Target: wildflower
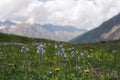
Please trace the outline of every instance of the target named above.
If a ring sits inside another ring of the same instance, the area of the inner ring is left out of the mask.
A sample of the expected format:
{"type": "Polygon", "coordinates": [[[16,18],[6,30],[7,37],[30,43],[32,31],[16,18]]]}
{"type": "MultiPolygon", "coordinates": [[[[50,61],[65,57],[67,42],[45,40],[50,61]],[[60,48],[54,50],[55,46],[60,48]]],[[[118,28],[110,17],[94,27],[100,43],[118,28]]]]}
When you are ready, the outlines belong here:
{"type": "Polygon", "coordinates": [[[65,55],[64,53],[63,58],[66,59],[67,57],[66,53],[65,55]]]}
{"type": "Polygon", "coordinates": [[[32,77],[30,77],[29,80],[32,80],[32,77]]]}
{"type": "Polygon", "coordinates": [[[75,54],[73,50],[71,53],[71,54],[73,58],[75,54]]]}
{"type": "Polygon", "coordinates": [[[46,46],[42,44],[44,43],[40,43],[37,47],[37,51],[35,52],[39,53],[43,54],[42,55],[46,52],[44,48],[46,46]]]}
{"type": "Polygon", "coordinates": [[[84,56],[85,53],[83,52],[79,53],[82,55],[80,56],[84,56]]]}
{"type": "Polygon", "coordinates": [[[89,55],[86,57],[91,58],[91,56],[89,55]]]}
{"type": "Polygon", "coordinates": [[[58,67],[56,68],[55,69],[56,72],[60,71],[60,68],[58,67]]]}
{"type": "Polygon", "coordinates": [[[94,51],[92,50],[94,49],[90,49],[90,52],[94,51]]]}
{"type": "Polygon", "coordinates": [[[89,69],[85,69],[84,71],[85,73],[89,73],[91,71],[89,69]]]}
{"type": "Polygon", "coordinates": [[[76,69],[79,70],[82,68],[80,66],[76,66],[76,69]]]}
{"type": "Polygon", "coordinates": [[[63,48],[62,47],[61,52],[64,52],[66,50],[63,48]]]}
{"type": "Polygon", "coordinates": [[[52,74],[52,71],[49,71],[49,74],[52,74]]]}
{"type": "Polygon", "coordinates": [[[21,48],[20,52],[25,52],[25,53],[29,51],[29,48],[25,45],[24,44],[21,48]]]}
{"type": "Polygon", "coordinates": [[[4,54],[3,53],[1,49],[0,47],[0,54],[4,54]]]}
{"type": "Polygon", "coordinates": [[[13,66],[14,64],[13,63],[9,63],[8,66],[13,66]]]}
{"type": "Polygon", "coordinates": [[[71,50],[74,50],[74,47],[72,47],[71,50]]]}
{"type": "Polygon", "coordinates": [[[56,54],[58,56],[62,56],[62,53],[59,51],[57,51],[56,54]]]}
{"type": "Polygon", "coordinates": [[[0,52],[0,55],[4,53],[2,52],[0,52]]]}
{"type": "Polygon", "coordinates": [[[112,52],[113,54],[116,53],[116,50],[113,50],[112,52]]]}
{"type": "Polygon", "coordinates": [[[68,48],[67,51],[71,51],[71,48],[68,48]]]}
{"type": "Polygon", "coordinates": [[[59,56],[64,56],[65,53],[66,55],[65,50],[66,49],[62,48],[56,52],[56,55],[59,56]]]}
{"type": "Polygon", "coordinates": [[[78,54],[78,50],[74,53],[78,54]]]}
{"type": "Polygon", "coordinates": [[[57,44],[55,44],[55,48],[58,48],[57,44]]]}

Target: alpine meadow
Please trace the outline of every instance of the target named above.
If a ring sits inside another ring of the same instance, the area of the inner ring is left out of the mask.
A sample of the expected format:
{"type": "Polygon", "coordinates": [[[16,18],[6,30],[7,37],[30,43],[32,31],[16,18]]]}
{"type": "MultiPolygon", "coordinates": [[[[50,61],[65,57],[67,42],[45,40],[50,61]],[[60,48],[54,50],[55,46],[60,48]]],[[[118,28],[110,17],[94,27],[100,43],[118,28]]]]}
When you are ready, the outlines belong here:
{"type": "Polygon", "coordinates": [[[0,80],[120,80],[120,0],[0,0],[0,80]]]}
{"type": "Polygon", "coordinates": [[[120,52],[120,42],[119,40],[113,41],[103,42],[88,44],[81,44],[77,45],[69,44],[70,43],[59,42],[41,39],[34,39],[12,35],[0,34],[0,79],[3,80],[119,80],[120,78],[120,52]],[[27,47],[23,47],[24,44],[27,47]],[[12,38],[11,40],[8,38],[12,38]]]}

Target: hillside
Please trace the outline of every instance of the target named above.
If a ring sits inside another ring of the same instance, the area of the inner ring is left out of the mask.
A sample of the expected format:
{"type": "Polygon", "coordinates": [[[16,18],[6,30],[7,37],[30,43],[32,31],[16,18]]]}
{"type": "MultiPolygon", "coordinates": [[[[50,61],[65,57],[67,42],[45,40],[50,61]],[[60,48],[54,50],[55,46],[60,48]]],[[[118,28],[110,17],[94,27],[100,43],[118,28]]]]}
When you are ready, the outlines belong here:
{"type": "Polygon", "coordinates": [[[120,39],[120,14],[119,14],[115,16],[102,24],[98,27],[90,31],[85,33],[85,34],[78,36],[70,41],[70,42],[78,44],[79,43],[90,43],[102,41],[115,40],[120,39]]]}
{"type": "Polygon", "coordinates": [[[55,42],[55,41],[45,39],[42,39],[32,38],[20,36],[9,34],[0,33],[0,41],[1,45],[3,43],[24,43],[29,44],[33,43],[46,42],[50,42],[48,41],[52,42],[50,43],[55,42]]]}

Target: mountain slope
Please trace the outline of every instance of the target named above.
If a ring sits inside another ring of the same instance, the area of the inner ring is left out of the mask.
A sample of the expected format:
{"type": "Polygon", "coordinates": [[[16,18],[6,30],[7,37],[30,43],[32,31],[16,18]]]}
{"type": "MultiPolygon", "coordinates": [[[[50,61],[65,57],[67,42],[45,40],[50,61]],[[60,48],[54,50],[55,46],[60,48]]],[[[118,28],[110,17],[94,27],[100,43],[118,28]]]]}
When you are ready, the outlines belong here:
{"type": "Polygon", "coordinates": [[[19,24],[9,25],[11,26],[6,26],[6,24],[3,24],[1,21],[0,32],[6,33],[19,35],[24,36],[36,38],[42,38],[54,40],[64,41],[68,41],[77,36],[85,32],[87,30],[83,29],[79,29],[69,26],[63,26],[48,24],[43,25],[39,24],[31,24],[24,22],[19,24]]]}
{"type": "Polygon", "coordinates": [[[76,43],[89,43],[101,41],[112,40],[120,39],[120,14],[119,14],[117,15],[105,22],[103,24],[96,28],[80,36],[78,36],[70,41],[70,42],[78,44],[76,43]]]}

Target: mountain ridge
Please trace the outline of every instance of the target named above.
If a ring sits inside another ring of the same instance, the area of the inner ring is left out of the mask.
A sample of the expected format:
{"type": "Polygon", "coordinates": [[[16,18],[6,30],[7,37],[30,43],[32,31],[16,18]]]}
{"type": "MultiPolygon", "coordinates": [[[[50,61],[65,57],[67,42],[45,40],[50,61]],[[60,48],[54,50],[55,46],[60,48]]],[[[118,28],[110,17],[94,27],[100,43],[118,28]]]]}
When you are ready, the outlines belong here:
{"type": "Polygon", "coordinates": [[[54,40],[64,41],[68,41],[73,38],[80,34],[81,34],[87,31],[86,29],[80,29],[70,26],[64,26],[49,24],[43,24],[45,25],[37,24],[38,23],[31,24],[24,22],[17,24],[13,23],[13,25],[7,26],[2,24],[0,27],[0,32],[11,34],[14,34],[24,36],[36,38],[42,38],[54,40]]]}
{"type": "Polygon", "coordinates": [[[78,44],[81,43],[90,43],[102,41],[113,40],[120,39],[120,34],[119,36],[120,32],[120,12],[119,14],[115,16],[107,21],[106,21],[103,23],[98,27],[91,30],[80,36],[78,36],[70,41],[72,43],[78,44]]]}

